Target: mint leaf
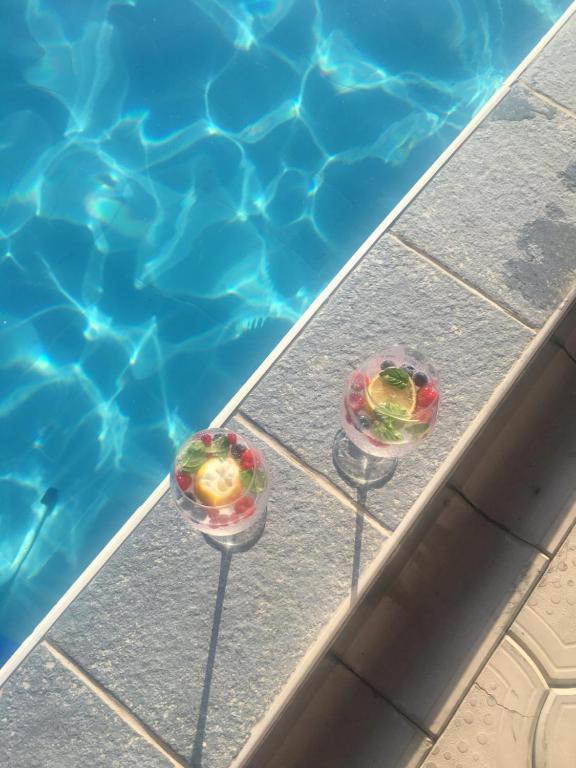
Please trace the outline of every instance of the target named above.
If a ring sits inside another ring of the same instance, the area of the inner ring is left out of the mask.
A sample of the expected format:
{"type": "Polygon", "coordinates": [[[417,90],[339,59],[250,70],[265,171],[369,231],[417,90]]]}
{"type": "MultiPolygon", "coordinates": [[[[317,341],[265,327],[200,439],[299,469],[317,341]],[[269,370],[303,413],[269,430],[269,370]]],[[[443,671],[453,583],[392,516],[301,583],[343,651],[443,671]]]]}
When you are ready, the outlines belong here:
{"type": "Polygon", "coordinates": [[[384,402],[379,405],[375,408],[375,412],[378,417],[384,417],[388,416],[397,417],[403,418],[408,416],[409,414],[407,409],[395,403],[389,402],[384,402]]]}
{"type": "Polygon", "coordinates": [[[430,425],[426,423],[414,423],[407,428],[411,435],[417,438],[425,434],[428,430],[430,425]]]}
{"type": "Polygon", "coordinates": [[[183,450],[177,461],[178,468],[189,473],[194,473],[204,462],[206,458],[206,449],[203,443],[197,439],[189,443],[183,450]]]}
{"type": "Polygon", "coordinates": [[[265,490],[267,483],[267,479],[266,474],[262,470],[256,469],[254,472],[254,483],[252,489],[255,493],[259,493],[265,490]]]}
{"type": "Polygon", "coordinates": [[[388,417],[375,421],[371,429],[372,432],[376,438],[384,442],[401,442],[403,437],[402,433],[398,428],[399,424],[395,419],[388,417]]]}
{"type": "Polygon", "coordinates": [[[190,452],[195,453],[199,452],[204,453],[205,451],[205,446],[201,440],[192,440],[186,447],[185,445],[184,453],[187,454],[190,452]]]}
{"type": "Polygon", "coordinates": [[[229,444],[227,439],[224,435],[220,437],[216,437],[212,442],[209,449],[210,453],[218,458],[223,459],[228,456],[229,448],[229,444]]]}
{"type": "Polygon", "coordinates": [[[408,373],[405,369],[391,367],[393,368],[388,368],[380,372],[380,377],[389,384],[395,388],[399,389],[403,389],[407,387],[410,380],[410,377],[408,373]]]}
{"type": "Polygon", "coordinates": [[[187,473],[193,473],[197,471],[202,465],[205,461],[206,458],[204,454],[197,454],[186,456],[179,464],[179,469],[187,473]]]}
{"type": "Polygon", "coordinates": [[[267,478],[265,472],[259,469],[254,470],[242,470],[240,473],[241,482],[245,490],[250,490],[254,493],[260,493],[267,487],[267,478]]]}

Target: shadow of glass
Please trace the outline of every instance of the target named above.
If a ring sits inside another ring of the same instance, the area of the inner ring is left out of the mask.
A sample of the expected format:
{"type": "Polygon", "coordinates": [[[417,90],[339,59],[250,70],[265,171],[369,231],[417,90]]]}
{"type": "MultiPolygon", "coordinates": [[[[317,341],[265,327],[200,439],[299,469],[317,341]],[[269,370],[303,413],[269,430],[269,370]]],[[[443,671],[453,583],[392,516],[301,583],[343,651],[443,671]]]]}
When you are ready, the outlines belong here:
{"type": "Polygon", "coordinates": [[[229,537],[212,537],[204,535],[205,541],[212,547],[220,552],[220,570],[209,645],[195,736],[190,761],[192,768],[201,768],[208,715],[213,674],[223,610],[225,595],[230,568],[233,555],[241,554],[250,550],[258,543],[264,533],[267,517],[267,509],[263,515],[247,530],[229,537]]]}
{"type": "Polygon", "coordinates": [[[333,464],[340,478],[349,486],[355,490],[358,509],[356,517],[350,598],[351,604],[356,603],[361,561],[362,544],[364,523],[364,510],[367,505],[368,491],[385,486],[393,478],[399,459],[374,457],[363,452],[348,439],[344,431],[340,429],[335,433],[332,449],[333,464]]]}

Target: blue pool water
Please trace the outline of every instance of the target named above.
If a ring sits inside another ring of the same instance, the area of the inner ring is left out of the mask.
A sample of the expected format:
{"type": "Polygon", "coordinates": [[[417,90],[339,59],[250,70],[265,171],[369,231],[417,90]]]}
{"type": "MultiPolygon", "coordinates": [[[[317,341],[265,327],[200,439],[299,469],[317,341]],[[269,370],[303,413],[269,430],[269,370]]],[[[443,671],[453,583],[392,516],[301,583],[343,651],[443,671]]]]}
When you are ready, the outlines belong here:
{"type": "Polygon", "coordinates": [[[209,422],[325,284],[452,139],[566,7],[566,0],[89,0],[1,0],[0,21],[0,659],[7,656],[165,474],[176,443],[191,429],[209,422]]]}

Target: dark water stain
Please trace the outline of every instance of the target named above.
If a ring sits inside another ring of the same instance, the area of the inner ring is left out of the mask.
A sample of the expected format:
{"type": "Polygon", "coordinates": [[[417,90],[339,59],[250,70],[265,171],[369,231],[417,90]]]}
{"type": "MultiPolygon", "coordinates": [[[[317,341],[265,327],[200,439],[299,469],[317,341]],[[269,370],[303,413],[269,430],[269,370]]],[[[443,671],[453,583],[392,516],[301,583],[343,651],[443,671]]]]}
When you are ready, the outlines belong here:
{"type": "Polygon", "coordinates": [[[576,163],[571,163],[566,169],[558,174],[559,177],[566,188],[570,191],[576,193],[576,163]]]}
{"type": "Polygon", "coordinates": [[[491,121],[505,121],[516,122],[533,119],[538,115],[542,115],[549,120],[553,119],[557,111],[549,105],[537,103],[528,97],[516,92],[510,92],[502,101],[493,112],[489,119],[491,121]]]}
{"type": "Polygon", "coordinates": [[[525,256],[521,259],[511,259],[506,262],[508,276],[506,282],[511,289],[520,293],[526,301],[538,308],[549,309],[555,306],[568,288],[576,275],[576,225],[560,220],[560,216],[564,217],[564,212],[557,206],[549,205],[546,212],[555,214],[553,218],[539,218],[527,223],[521,228],[517,243],[519,248],[525,256]]]}
{"type": "Polygon", "coordinates": [[[563,209],[555,203],[547,203],[545,207],[545,211],[548,218],[555,220],[561,219],[565,219],[566,215],[563,209]]]}

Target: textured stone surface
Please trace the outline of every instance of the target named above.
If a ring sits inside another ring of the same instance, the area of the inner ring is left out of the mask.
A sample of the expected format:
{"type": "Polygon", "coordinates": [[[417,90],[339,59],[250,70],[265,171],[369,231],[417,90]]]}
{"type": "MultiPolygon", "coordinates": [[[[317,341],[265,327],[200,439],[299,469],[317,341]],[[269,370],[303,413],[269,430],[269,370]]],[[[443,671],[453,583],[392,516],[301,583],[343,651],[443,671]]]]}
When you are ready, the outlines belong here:
{"type": "Polygon", "coordinates": [[[568,21],[525,72],[522,78],[531,86],[568,108],[576,111],[576,15],[568,21]]]}
{"type": "Polygon", "coordinates": [[[550,343],[531,367],[492,422],[479,438],[471,455],[458,469],[453,481],[473,504],[523,538],[552,552],[558,547],[564,535],[576,518],[576,363],[559,347],[550,343]]]}
{"type": "Polygon", "coordinates": [[[544,670],[551,683],[556,683],[566,686],[576,686],[576,529],[573,529],[550,565],[547,571],[513,625],[511,632],[537,660],[544,670]]]}
{"type": "Polygon", "coordinates": [[[81,682],[62,666],[43,647],[38,647],[0,690],[0,764],[6,768],[77,768],[83,766],[98,768],[169,768],[172,764],[131,729],[81,682]]]}
{"type": "Polygon", "coordinates": [[[182,756],[207,768],[224,768],[235,755],[340,602],[349,594],[354,563],[370,561],[385,539],[367,523],[359,540],[355,515],[317,487],[307,477],[265,448],[273,482],[267,522],[263,535],[251,550],[224,556],[186,526],[167,497],[160,502],[84,592],[65,613],[50,633],[65,651],[106,686],[182,756]]]}
{"type": "Polygon", "coordinates": [[[336,646],[336,653],[349,666],[422,727],[436,734],[448,719],[458,700],[498,641],[511,619],[511,614],[522,600],[546,563],[546,558],[529,545],[523,544],[483,518],[453,492],[445,491],[438,501],[434,521],[416,548],[394,574],[385,574],[358,608],[336,646]]]}
{"type": "MultiPolygon", "coordinates": [[[[536,720],[547,693],[546,683],[527,655],[515,644],[506,638],[493,655],[488,664],[459,707],[453,719],[425,762],[422,768],[533,768],[532,752],[536,720]]],[[[535,763],[534,768],[566,768],[555,763],[535,763]]]]}
{"type": "Polygon", "coordinates": [[[573,245],[576,234],[576,121],[517,85],[503,100],[395,223],[392,229],[403,238],[462,276],[492,298],[514,310],[533,326],[542,325],[576,279],[576,262],[573,245]]]}
{"type": "Polygon", "coordinates": [[[388,345],[401,341],[422,351],[439,369],[443,386],[442,403],[435,433],[412,455],[401,460],[393,479],[385,487],[368,493],[368,508],[393,529],[401,520],[470,421],[475,416],[530,338],[529,332],[385,235],[246,399],[241,409],[311,466],[323,472],[344,489],[351,491],[337,474],[332,463],[332,440],[339,426],[339,404],[345,377],[356,364],[388,345]]]}
{"type": "Polygon", "coordinates": [[[283,715],[281,725],[250,762],[250,768],[302,768],[309,765],[318,768],[416,768],[433,743],[344,666],[328,655],[283,715]]]}

